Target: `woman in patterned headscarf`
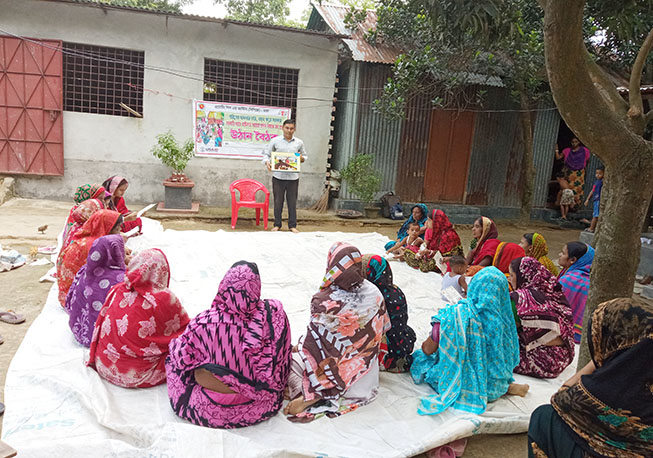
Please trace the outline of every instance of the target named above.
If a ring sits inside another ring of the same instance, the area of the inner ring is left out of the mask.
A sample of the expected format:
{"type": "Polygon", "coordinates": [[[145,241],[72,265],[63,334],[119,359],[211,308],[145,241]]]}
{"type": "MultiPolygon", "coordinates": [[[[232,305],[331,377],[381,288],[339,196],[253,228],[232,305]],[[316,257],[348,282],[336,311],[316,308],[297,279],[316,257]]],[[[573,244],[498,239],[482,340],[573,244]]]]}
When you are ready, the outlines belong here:
{"type": "Polygon", "coordinates": [[[280,301],[261,298],[261,281],[256,264],[240,260],[230,268],[221,282],[216,296],[211,307],[194,318],[181,336],[170,343],[170,353],[166,363],[169,396],[173,410],[181,417],[197,425],[216,428],[232,428],[249,426],[273,417],[281,407],[290,369],[291,353],[291,341],[289,323],[280,301]]]}
{"type": "Polygon", "coordinates": [[[111,196],[109,202],[109,208],[117,211],[123,216],[124,220],[121,228],[123,232],[127,232],[136,227],[142,230],[142,220],[136,217],[136,213],[129,210],[126,205],[124,195],[129,185],[128,181],[124,177],[115,175],[104,181],[103,185],[111,196]]]}
{"type": "Polygon", "coordinates": [[[496,225],[490,218],[484,217],[479,217],[474,223],[472,229],[473,240],[466,258],[467,262],[469,266],[466,275],[471,277],[485,267],[491,266],[498,247],[501,243],[498,237],[498,231],[496,225]]]}
{"type": "Polygon", "coordinates": [[[417,268],[424,272],[434,271],[438,272],[439,270],[434,259],[435,253],[439,251],[443,257],[449,257],[463,254],[463,248],[459,237],[452,224],[446,215],[442,210],[436,209],[430,213],[426,223],[426,231],[424,235],[426,246],[426,251],[416,254],[409,250],[404,251],[404,258],[407,264],[412,267],[417,268]]]}
{"type": "Polygon", "coordinates": [[[385,244],[384,249],[387,251],[394,247],[396,243],[401,242],[408,234],[408,228],[413,223],[417,223],[421,227],[420,234],[423,234],[426,228],[424,227],[427,219],[428,209],[426,205],[422,203],[414,205],[411,209],[411,214],[407,220],[402,225],[397,233],[397,239],[389,242],[385,244]]]}
{"type": "Polygon", "coordinates": [[[319,291],[313,297],[311,303],[311,317],[306,334],[300,338],[293,356],[289,381],[289,396],[292,400],[284,410],[291,421],[307,422],[316,418],[316,413],[328,412],[329,417],[341,415],[374,400],[378,392],[379,374],[378,354],[384,333],[390,329],[390,320],[386,311],[383,296],[377,287],[364,278],[361,266],[361,252],[347,243],[337,242],[330,248],[327,260],[327,270],[319,291]]]}
{"type": "Polygon", "coordinates": [[[111,289],[95,323],[90,349],[88,366],[93,367],[101,377],[116,385],[128,388],[149,387],[164,383],[166,379],[165,362],[170,341],[182,334],[189,322],[189,317],[174,293],[169,289],[170,271],[167,259],[160,249],[147,249],[136,255],[130,262],[125,274],[125,279],[111,289]]]}
{"type": "Polygon", "coordinates": [[[528,433],[529,457],[563,457],[578,458],[589,456],[636,458],[650,457],[653,450],[653,366],[650,361],[653,350],[653,307],[643,302],[637,302],[631,298],[620,298],[603,303],[594,312],[589,323],[588,342],[591,361],[564,384],[551,400],[551,404],[541,406],[532,413],[528,433]]]}
{"type": "MultiPolygon", "coordinates": [[[[84,205],[83,203],[93,199],[98,206],[95,210],[105,208],[106,192],[105,187],[95,184],[86,184],[78,187],[73,198],[75,205],[72,207],[66,220],[63,232],[63,240],[69,239],[73,236],[70,235],[71,228],[75,227],[79,228],[88,218],[93,213],[88,211],[90,207],[84,205]]],[[[60,253],[68,245],[66,244],[60,249],[60,253]]]]}
{"type": "Polygon", "coordinates": [[[532,257],[523,257],[512,261],[510,268],[510,281],[514,290],[511,294],[511,299],[516,312],[516,317],[520,347],[520,363],[514,371],[520,374],[542,378],[555,378],[571,363],[574,357],[573,322],[571,308],[558,281],[545,267],[532,257]]]}
{"type": "Polygon", "coordinates": [[[368,259],[364,256],[364,265],[367,279],[375,285],[382,292],[391,323],[391,329],[386,332],[384,342],[381,343],[381,350],[379,354],[379,361],[385,370],[396,373],[409,371],[412,360],[412,354],[416,337],[414,330],[408,324],[408,308],[405,295],[401,289],[393,283],[393,274],[387,260],[375,254],[368,259]]]}
{"type": "Polygon", "coordinates": [[[559,273],[559,270],[548,256],[548,246],[544,237],[538,233],[525,233],[522,237],[519,245],[524,249],[525,255],[536,259],[553,275],[557,277],[559,273]]]}

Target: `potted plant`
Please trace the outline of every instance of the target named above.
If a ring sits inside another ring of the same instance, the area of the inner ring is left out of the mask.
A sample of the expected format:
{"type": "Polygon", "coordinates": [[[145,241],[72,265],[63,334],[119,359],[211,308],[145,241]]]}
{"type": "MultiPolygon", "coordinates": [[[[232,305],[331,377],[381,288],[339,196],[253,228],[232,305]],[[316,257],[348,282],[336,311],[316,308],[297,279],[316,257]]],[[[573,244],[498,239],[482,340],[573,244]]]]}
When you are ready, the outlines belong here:
{"type": "Polygon", "coordinates": [[[151,151],[155,157],[159,159],[163,164],[172,170],[171,176],[162,182],[165,188],[165,196],[164,209],[192,209],[192,190],[194,186],[194,182],[187,177],[184,172],[189,161],[193,157],[194,151],[194,144],[192,139],[188,139],[183,145],[179,145],[176,139],[170,130],[165,133],[156,136],[157,144],[153,147],[151,151]]]}
{"type": "Polygon", "coordinates": [[[379,192],[382,179],[380,172],[373,166],[374,157],[370,154],[355,154],[349,161],[346,167],[340,171],[342,178],[347,181],[349,190],[361,200],[365,206],[365,213],[367,218],[379,218],[381,209],[372,205],[375,195],[379,192]]]}

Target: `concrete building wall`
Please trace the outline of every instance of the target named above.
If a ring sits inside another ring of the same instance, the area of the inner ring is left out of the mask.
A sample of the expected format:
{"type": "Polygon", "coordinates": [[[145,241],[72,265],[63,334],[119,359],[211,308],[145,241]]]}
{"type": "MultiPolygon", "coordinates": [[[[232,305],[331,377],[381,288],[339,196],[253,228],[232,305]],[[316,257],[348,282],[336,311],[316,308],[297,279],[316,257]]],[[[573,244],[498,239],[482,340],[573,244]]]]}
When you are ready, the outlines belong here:
{"type": "MultiPolygon", "coordinates": [[[[170,173],[150,152],[156,135],[170,129],[180,141],[192,136],[192,99],[203,99],[204,57],[209,58],[299,69],[296,135],[305,142],[309,158],[302,168],[299,192],[300,205],[311,203],[321,195],[324,183],[330,131],[331,109],[336,74],[338,39],[324,36],[143,12],[99,7],[93,5],[34,0],[2,0],[0,28],[17,35],[41,39],[54,39],[72,42],[145,51],[145,65],[183,70],[193,80],[145,68],[143,119],[72,112],[64,112],[64,177],[17,176],[16,193],[24,197],[70,199],[77,185],[89,182],[101,182],[110,175],[124,175],[131,183],[126,197],[128,202],[151,202],[163,200],[164,189],[161,183],[170,173]]],[[[228,206],[230,201],[228,186],[235,179],[247,177],[259,180],[271,189],[271,176],[259,161],[209,158],[192,158],[186,172],[196,183],[192,198],[208,205],[228,206]]]]}

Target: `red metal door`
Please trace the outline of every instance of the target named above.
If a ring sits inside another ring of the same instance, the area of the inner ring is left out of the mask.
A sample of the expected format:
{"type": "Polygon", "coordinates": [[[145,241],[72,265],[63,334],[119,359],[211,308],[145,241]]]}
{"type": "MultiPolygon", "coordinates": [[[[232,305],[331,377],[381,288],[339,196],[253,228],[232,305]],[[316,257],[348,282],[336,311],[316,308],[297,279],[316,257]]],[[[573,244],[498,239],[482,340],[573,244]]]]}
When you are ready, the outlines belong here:
{"type": "Polygon", "coordinates": [[[466,187],[468,167],[471,150],[474,124],[474,113],[438,110],[433,110],[431,118],[431,125],[429,147],[425,171],[423,195],[425,201],[462,203],[466,187]]]}
{"type": "Polygon", "coordinates": [[[52,175],[62,176],[64,171],[63,162],[62,69],[61,41],[43,40],[29,41],[12,37],[0,36],[0,172],[15,174],[52,175]]]}

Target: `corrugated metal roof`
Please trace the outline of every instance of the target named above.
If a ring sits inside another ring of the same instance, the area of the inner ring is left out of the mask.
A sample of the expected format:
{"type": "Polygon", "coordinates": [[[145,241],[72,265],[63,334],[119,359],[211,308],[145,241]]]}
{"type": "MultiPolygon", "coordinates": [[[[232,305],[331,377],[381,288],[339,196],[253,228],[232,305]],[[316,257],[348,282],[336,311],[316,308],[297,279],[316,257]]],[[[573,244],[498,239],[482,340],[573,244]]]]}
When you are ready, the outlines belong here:
{"type": "Polygon", "coordinates": [[[322,36],[326,38],[347,38],[348,34],[341,35],[336,33],[296,28],[284,26],[264,24],[260,24],[242,21],[204,16],[173,12],[159,9],[102,3],[96,0],[40,0],[45,1],[63,3],[78,4],[105,9],[111,9],[124,10],[141,13],[172,16],[184,19],[206,22],[213,22],[223,24],[229,24],[240,25],[250,27],[270,29],[313,35],[322,36]]]}
{"type": "Polygon", "coordinates": [[[350,8],[341,5],[337,5],[312,1],[311,4],[333,31],[334,33],[347,36],[343,41],[351,52],[353,60],[376,63],[392,64],[401,52],[398,48],[382,44],[374,45],[367,42],[365,36],[367,31],[376,27],[377,19],[376,11],[372,10],[367,10],[367,16],[364,22],[358,24],[355,30],[349,30],[345,23],[345,17],[350,8]]]}

